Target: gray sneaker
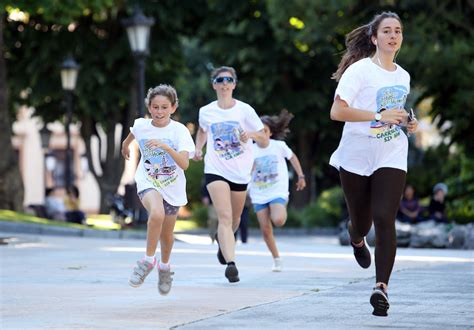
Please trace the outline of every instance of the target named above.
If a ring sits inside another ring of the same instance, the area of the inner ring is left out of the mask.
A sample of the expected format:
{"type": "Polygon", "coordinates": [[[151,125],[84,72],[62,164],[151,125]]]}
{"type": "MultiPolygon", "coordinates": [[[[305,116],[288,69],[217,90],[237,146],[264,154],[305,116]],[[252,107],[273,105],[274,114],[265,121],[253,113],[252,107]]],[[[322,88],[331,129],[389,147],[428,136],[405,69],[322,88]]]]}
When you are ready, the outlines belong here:
{"type": "Polygon", "coordinates": [[[158,275],[159,279],[158,284],[158,290],[161,295],[166,295],[170,292],[172,285],[173,278],[171,276],[175,274],[170,269],[166,270],[162,270],[158,268],[158,275]]]}
{"type": "Polygon", "coordinates": [[[153,269],[156,264],[156,259],[153,264],[149,262],[142,259],[138,261],[137,262],[137,266],[135,267],[134,268],[129,280],[129,282],[130,286],[134,287],[138,287],[142,285],[145,279],[150,273],[153,269]]]}

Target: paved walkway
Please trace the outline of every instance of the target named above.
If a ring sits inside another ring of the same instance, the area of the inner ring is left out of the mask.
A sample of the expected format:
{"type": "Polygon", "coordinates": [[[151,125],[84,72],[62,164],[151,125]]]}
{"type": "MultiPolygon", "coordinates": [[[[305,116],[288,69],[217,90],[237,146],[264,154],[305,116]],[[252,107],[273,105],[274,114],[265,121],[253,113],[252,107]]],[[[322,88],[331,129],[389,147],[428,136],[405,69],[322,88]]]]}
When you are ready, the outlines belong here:
{"type": "Polygon", "coordinates": [[[152,273],[142,288],[134,289],[128,286],[127,280],[134,261],[144,253],[144,240],[86,238],[0,233],[0,237],[11,236],[18,238],[12,244],[0,246],[0,329],[210,329],[335,329],[362,328],[433,329],[474,328],[474,251],[399,249],[390,287],[391,307],[387,318],[374,317],[368,300],[374,281],[374,266],[365,271],[357,266],[348,247],[339,246],[336,238],[308,236],[277,237],[284,262],[284,272],[271,273],[271,259],[262,240],[253,236],[247,244],[238,246],[237,262],[241,275],[241,283],[229,284],[223,276],[224,267],[218,264],[215,255],[216,248],[205,235],[178,235],[172,257],[173,269],[176,273],[171,294],[165,297],[158,295],[156,287],[156,272],[152,273]]]}

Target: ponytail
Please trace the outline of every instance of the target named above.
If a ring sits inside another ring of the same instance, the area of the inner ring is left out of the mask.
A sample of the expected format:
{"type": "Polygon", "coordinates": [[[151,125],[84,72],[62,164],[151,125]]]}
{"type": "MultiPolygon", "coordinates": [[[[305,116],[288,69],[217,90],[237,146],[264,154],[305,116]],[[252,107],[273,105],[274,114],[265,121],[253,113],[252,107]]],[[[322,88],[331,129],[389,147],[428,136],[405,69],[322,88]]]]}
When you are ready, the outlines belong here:
{"type": "Polygon", "coordinates": [[[266,115],[261,117],[262,122],[269,127],[270,131],[272,134],[272,138],[276,140],[283,140],[290,131],[288,127],[291,120],[293,119],[294,115],[290,113],[285,109],[282,109],[279,115],[270,116],[266,115]]]}
{"type": "Polygon", "coordinates": [[[375,16],[370,23],[359,27],[347,34],[345,41],[346,49],[336,71],[331,78],[339,81],[346,69],[352,64],[363,58],[371,56],[376,52],[376,47],[372,42],[372,37],[377,35],[378,28],[383,19],[388,18],[395,18],[401,23],[399,16],[393,12],[383,12],[375,16]]]}

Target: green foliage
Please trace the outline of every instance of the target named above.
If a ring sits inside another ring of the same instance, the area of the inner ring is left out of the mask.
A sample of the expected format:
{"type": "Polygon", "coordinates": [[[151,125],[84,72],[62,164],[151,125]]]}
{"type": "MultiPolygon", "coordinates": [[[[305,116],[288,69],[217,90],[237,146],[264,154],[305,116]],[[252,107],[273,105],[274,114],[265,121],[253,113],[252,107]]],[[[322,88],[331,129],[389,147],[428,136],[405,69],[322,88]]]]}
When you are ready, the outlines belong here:
{"type": "Polygon", "coordinates": [[[423,152],[415,156],[414,164],[408,168],[407,177],[406,182],[414,187],[418,196],[423,197],[430,196],[434,185],[439,182],[446,182],[449,177],[457,177],[459,173],[459,161],[456,155],[452,155],[452,157],[445,157],[450,154],[449,146],[443,144],[436,147],[432,147],[423,152]]]}
{"type": "Polygon", "coordinates": [[[312,202],[302,209],[297,210],[293,208],[288,208],[288,219],[285,226],[290,227],[303,227],[307,228],[318,227],[336,227],[342,219],[343,215],[344,201],[342,189],[338,186],[337,186],[330,189],[323,191],[319,196],[316,201],[312,202]]]}
{"type": "Polygon", "coordinates": [[[310,204],[302,211],[303,217],[303,227],[326,227],[337,226],[341,220],[342,214],[342,207],[344,203],[342,189],[338,186],[324,191],[319,196],[316,201],[310,204]]]}
{"type": "Polygon", "coordinates": [[[470,1],[437,1],[431,2],[419,1],[400,1],[400,13],[404,21],[405,39],[400,58],[412,76],[412,84],[421,88],[423,92],[416,101],[419,102],[428,97],[433,98],[433,104],[431,115],[441,129],[443,135],[450,136],[451,142],[464,146],[464,151],[472,157],[474,153],[474,133],[471,126],[474,121],[474,92],[472,88],[472,78],[474,74],[474,48],[472,42],[474,35],[474,27],[473,20],[468,18],[474,16],[474,7],[470,1]]]}
{"type": "Polygon", "coordinates": [[[205,206],[201,204],[197,205],[194,206],[192,210],[192,215],[193,219],[197,224],[198,226],[202,228],[206,228],[207,227],[208,213],[208,208],[205,206]]]}
{"type": "Polygon", "coordinates": [[[201,188],[203,183],[204,173],[204,165],[202,161],[200,162],[193,161],[191,160],[188,168],[185,172],[187,185],[186,188],[188,200],[188,205],[194,206],[196,203],[200,203],[202,198],[202,192],[201,188]]]}
{"type": "Polygon", "coordinates": [[[426,199],[426,207],[429,203],[429,198],[432,193],[432,189],[435,184],[439,182],[445,182],[448,186],[449,190],[446,198],[448,218],[459,223],[474,222],[474,192],[474,159],[469,157],[462,149],[451,147],[445,144],[438,145],[440,146],[430,148],[418,155],[414,165],[409,168],[407,176],[407,182],[415,187],[418,196],[426,199]]]}
{"type": "MultiPolygon", "coordinates": [[[[415,105],[427,98],[433,99],[431,114],[453,146],[458,146],[458,152],[446,161],[447,147],[438,151],[428,150],[409,172],[409,181],[415,185],[421,195],[429,195],[431,187],[438,181],[448,182],[456,202],[449,206],[459,211],[471,202],[472,179],[467,176],[469,165],[456,166],[456,160],[466,153],[466,164],[471,164],[474,151],[474,111],[472,81],[474,70],[472,39],[474,8],[469,1],[428,2],[419,0],[381,1],[373,2],[349,0],[330,1],[316,0],[277,1],[273,0],[237,1],[193,0],[189,1],[140,1],[145,15],[154,17],[156,22],[151,31],[150,54],[147,59],[146,88],[162,83],[170,83],[176,86],[181,105],[176,117],[183,122],[197,122],[198,108],[216,98],[209,83],[209,71],[215,66],[230,65],[237,69],[240,78],[235,96],[252,105],[260,115],[277,113],[284,107],[296,115],[290,126],[293,132],[287,141],[300,159],[310,187],[294,197],[298,207],[309,201],[313,182],[322,190],[332,186],[339,180],[327,163],[340,138],[341,124],[330,120],[329,112],[336,83],[329,79],[340,59],[346,33],[370,20],[373,15],[383,10],[399,12],[404,24],[404,45],[396,60],[411,74],[413,91],[409,102],[415,105]]],[[[113,127],[117,122],[128,128],[136,113],[134,63],[120,19],[130,16],[135,1],[120,0],[68,1],[37,0],[33,1],[3,1],[2,6],[8,13],[17,8],[29,14],[27,22],[5,20],[5,58],[7,63],[10,110],[23,103],[35,107],[37,115],[49,122],[63,119],[64,112],[58,66],[64,57],[71,53],[81,65],[77,87],[74,114],[82,123],[82,133],[86,143],[98,136],[97,124],[101,124],[108,135],[113,136],[113,127]]],[[[309,205],[307,213],[289,210],[289,223],[330,222],[338,216],[318,200],[309,205]]],[[[123,161],[113,156],[113,139],[109,139],[107,158],[101,161],[104,176],[111,175],[115,178],[105,178],[100,187],[113,187],[121,176],[112,174],[112,168],[123,168],[123,161]]],[[[192,162],[187,172],[190,204],[200,201],[201,165],[192,162]]]]}
{"type": "Polygon", "coordinates": [[[303,210],[297,209],[290,207],[288,209],[287,220],[285,224],[285,227],[294,228],[299,228],[303,226],[304,220],[303,214],[303,210]]]}
{"type": "Polygon", "coordinates": [[[474,204],[472,199],[467,200],[461,199],[457,199],[448,203],[447,212],[448,219],[452,220],[459,224],[465,224],[474,222],[474,204]]]}
{"type": "Polygon", "coordinates": [[[447,181],[450,190],[448,194],[447,205],[448,218],[460,223],[474,222],[474,158],[469,158],[464,154],[460,154],[457,158],[459,167],[459,171],[458,175],[450,177],[447,181]]]}

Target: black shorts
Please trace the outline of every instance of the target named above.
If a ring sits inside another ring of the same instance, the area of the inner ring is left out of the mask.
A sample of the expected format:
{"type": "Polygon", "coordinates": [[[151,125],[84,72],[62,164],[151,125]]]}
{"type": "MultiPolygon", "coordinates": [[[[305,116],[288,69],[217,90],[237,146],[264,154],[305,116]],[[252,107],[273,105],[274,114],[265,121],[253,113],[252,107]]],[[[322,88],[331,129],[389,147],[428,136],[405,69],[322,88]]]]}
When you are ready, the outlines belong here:
{"type": "Polygon", "coordinates": [[[231,192],[232,191],[246,191],[247,189],[247,184],[240,184],[232,182],[228,180],[223,177],[218,175],[205,173],[205,180],[206,186],[212,182],[217,181],[223,181],[229,184],[231,192]]]}

